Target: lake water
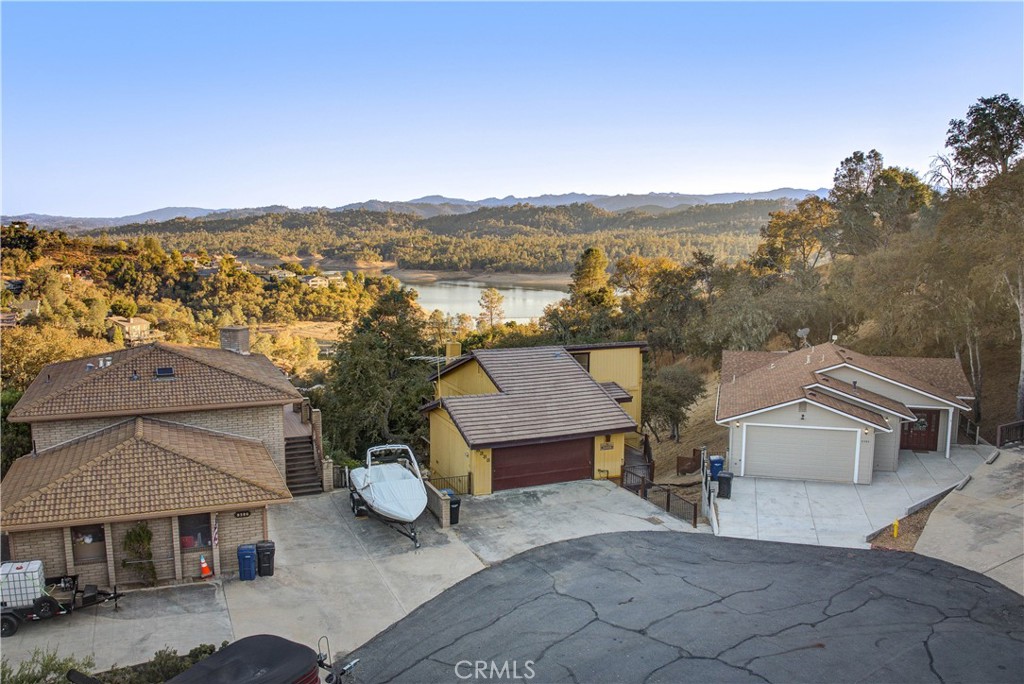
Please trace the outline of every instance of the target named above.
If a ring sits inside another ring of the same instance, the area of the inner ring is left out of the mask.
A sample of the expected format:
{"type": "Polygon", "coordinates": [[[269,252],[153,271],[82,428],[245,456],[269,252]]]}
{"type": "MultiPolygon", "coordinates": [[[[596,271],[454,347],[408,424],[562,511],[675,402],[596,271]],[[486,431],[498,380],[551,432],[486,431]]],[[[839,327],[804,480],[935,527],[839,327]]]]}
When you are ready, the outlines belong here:
{"type": "Polygon", "coordinates": [[[511,286],[493,286],[471,280],[440,280],[433,283],[407,285],[419,292],[418,302],[428,312],[438,309],[447,315],[469,314],[475,318],[482,311],[479,302],[483,290],[492,287],[498,290],[503,296],[504,321],[526,322],[541,316],[545,307],[567,296],[566,292],[557,290],[511,286]]]}

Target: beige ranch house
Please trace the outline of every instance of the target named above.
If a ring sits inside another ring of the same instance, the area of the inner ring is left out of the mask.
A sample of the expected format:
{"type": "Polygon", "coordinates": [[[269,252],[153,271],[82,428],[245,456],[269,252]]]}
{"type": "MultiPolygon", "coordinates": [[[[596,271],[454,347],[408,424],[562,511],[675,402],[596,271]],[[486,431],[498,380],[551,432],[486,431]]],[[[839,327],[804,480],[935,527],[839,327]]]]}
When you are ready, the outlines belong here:
{"type": "Polygon", "coordinates": [[[961,413],[970,412],[974,394],[957,359],[948,358],[879,357],[861,354],[833,342],[790,352],[724,351],[715,421],[729,430],[728,467],[735,475],[864,484],[871,484],[873,471],[896,471],[901,450],[944,453],[947,458],[956,436],[961,413]]]}

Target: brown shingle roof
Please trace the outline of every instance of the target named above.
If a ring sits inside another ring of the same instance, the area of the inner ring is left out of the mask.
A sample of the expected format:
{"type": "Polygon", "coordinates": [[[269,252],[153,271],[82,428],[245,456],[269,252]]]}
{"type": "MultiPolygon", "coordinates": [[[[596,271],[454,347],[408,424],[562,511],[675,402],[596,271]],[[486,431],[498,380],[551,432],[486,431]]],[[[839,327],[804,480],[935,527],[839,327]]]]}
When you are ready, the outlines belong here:
{"type": "Polygon", "coordinates": [[[449,414],[471,448],[487,448],[565,439],[634,430],[637,424],[621,409],[613,398],[561,347],[534,347],[536,348],[477,350],[472,355],[498,387],[499,393],[442,398],[440,404],[449,414]]]}
{"type": "Polygon", "coordinates": [[[929,383],[935,387],[955,397],[974,398],[975,394],[966,377],[959,361],[953,358],[883,357],[886,364],[891,367],[895,367],[909,375],[920,378],[927,378],[929,383]]]}
{"type": "Polygon", "coordinates": [[[724,382],[730,381],[734,375],[738,377],[746,374],[758,368],[769,365],[785,355],[785,352],[741,351],[723,350],[722,355],[721,371],[720,376],[724,382]]]}
{"type": "Polygon", "coordinates": [[[111,353],[109,366],[99,367],[97,356],[46,365],[10,413],[9,420],[25,422],[96,416],[161,413],[209,408],[280,404],[301,400],[301,396],[280,370],[262,355],[245,356],[220,349],[181,346],[158,342],[111,353]],[[156,377],[156,368],[173,368],[174,378],[156,377]]]}
{"type": "Polygon", "coordinates": [[[820,391],[804,388],[804,396],[807,400],[872,425],[886,432],[892,431],[891,427],[885,420],[883,416],[873,411],[851,403],[840,398],[820,391]]]}
{"type": "MultiPolygon", "coordinates": [[[[784,354],[768,352],[723,352],[723,370],[716,419],[722,421],[807,397],[804,389],[819,382],[821,370],[845,364],[867,371],[967,408],[954,394],[936,386],[929,381],[912,375],[903,369],[899,360],[894,364],[888,365],[889,358],[867,356],[834,344],[824,344],[784,354]],[[750,367],[746,373],[736,372],[750,367]],[[727,377],[726,368],[731,369],[727,377]]],[[[901,408],[900,413],[906,412],[906,406],[889,400],[893,409],[901,408]]],[[[842,411],[864,420],[859,411],[847,411],[842,411]]],[[[946,364],[942,366],[952,375],[951,365],[946,364]]],[[[845,405],[858,408],[853,404],[839,399],[845,405]]],[[[871,401],[881,406],[890,407],[875,401],[871,401]]],[[[945,362],[950,360],[934,359],[945,362]]]]}
{"type": "Polygon", "coordinates": [[[15,460],[2,483],[2,521],[5,529],[50,527],[118,519],[134,519],[282,502],[292,498],[281,475],[262,442],[169,422],[144,418],[133,418],[67,443],[15,460]]]}
{"type": "Polygon", "coordinates": [[[817,372],[816,377],[821,386],[834,392],[875,405],[888,410],[910,420],[915,420],[915,414],[902,403],[885,396],[817,372]]]}

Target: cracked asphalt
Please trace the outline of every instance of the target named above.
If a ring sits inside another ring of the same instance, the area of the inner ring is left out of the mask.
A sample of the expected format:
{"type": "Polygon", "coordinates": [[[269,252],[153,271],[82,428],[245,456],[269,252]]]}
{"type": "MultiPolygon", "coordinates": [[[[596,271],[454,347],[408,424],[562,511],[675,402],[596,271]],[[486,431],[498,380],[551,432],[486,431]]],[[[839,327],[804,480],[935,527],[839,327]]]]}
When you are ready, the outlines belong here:
{"type": "Polygon", "coordinates": [[[465,682],[470,681],[571,682],[1024,682],[1024,598],[985,576],[936,559],[905,553],[831,548],[681,534],[634,532],[605,534],[557,543],[528,551],[471,576],[425,604],[348,656],[361,658],[354,676],[358,682],[465,682]]]}

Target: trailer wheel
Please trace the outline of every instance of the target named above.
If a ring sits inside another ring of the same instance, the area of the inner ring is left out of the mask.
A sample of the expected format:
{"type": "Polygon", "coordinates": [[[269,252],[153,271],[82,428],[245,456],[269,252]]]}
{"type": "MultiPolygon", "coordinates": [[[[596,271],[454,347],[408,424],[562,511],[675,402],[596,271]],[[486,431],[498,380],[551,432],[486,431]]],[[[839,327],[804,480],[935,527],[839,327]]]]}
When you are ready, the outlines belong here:
{"type": "Polygon", "coordinates": [[[0,637],[6,637],[14,635],[17,631],[19,626],[19,621],[12,615],[3,615],[0,619],[0,637]]]}
{"type": "Polygon", "coordinates": [[[60,607],[56,600],[48,596],[42,596],[34,601],[34,612],[37,617],[41,619],[46,619],[51,618],[55,615],[60,612],[60,607]]]}

